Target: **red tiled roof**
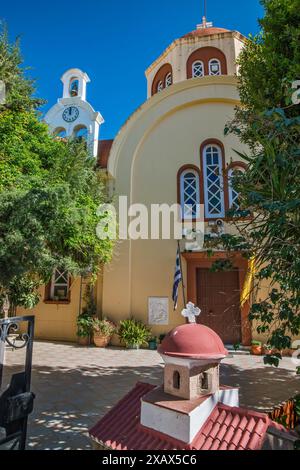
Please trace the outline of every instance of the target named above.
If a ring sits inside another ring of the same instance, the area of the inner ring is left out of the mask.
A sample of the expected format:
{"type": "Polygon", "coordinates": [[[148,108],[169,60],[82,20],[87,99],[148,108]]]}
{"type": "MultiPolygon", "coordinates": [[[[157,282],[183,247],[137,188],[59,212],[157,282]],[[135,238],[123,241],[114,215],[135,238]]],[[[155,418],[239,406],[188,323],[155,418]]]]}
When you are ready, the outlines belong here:
{"type": "Polygon", "coordinates": [[[181,37],[184,38],[201,37],[228,32],[230,32],[230,30],[222,28],[213,27],[209,27],[211,28],[198,29],[190,32],[183,36],[181,37]]]}
{"type": "Polygon", "coordinates": [[[105,168],[106,169],[108,164],[108,160],[111,148],[114,141],[113,139],[108,139],[110,140],[100,140],[98,146],[98,163],[101,168],[105,168]]]}
{"type": "Polygon", "coordinates": [[[141,426],[140,422],[141,400],[143,396],[156,387],[152,385],[138,382],[135,387],[88,432],[92,438],[107,448],[114,450],[239,450],[259,450],[262,446],[266,432],[271,422],[267,415],[260,413],[240,408],[233,408],[218,404],[191,444],[187,444],[176,440],[171,437],[141,426]]]}

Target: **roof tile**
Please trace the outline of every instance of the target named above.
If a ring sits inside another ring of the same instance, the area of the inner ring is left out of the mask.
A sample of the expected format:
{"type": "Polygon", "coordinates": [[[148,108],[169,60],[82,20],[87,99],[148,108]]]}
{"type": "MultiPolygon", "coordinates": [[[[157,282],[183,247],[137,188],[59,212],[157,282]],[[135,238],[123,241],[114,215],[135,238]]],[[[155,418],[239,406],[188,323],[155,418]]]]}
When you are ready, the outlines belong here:
{"type": "Polygon", "coordinates": [[[110,151],[112,147],[114,140],[112,139],[108,139],[110,140],[100,140],[98,144],[98,164],[101,168],[106,169],[108,165],[108,162],[110,151]]]}
{"type": "Polygon", "coordinates": [[[268,426],[273,424],[266,415],[241,408],[232,408],[219,403],[215,408],[196,436],[191,444],[184,443],[166,435],[144,427],[140,423],[141,398],[156,387],[149,384],[137,383],[135,387],[90,430],[90,436],[97,441],[114,450],[237,450],[256,450],[261,448],[268,426]]]}

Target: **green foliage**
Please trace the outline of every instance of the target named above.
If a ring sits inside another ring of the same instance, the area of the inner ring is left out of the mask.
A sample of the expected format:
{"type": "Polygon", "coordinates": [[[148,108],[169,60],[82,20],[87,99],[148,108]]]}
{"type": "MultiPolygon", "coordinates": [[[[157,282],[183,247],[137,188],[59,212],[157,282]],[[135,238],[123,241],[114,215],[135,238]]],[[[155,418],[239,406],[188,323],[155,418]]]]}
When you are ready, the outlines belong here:
{"type": "Polygon", "coordinates": [[[281,361],[282,357],[279,353],[274,354],[266,355],[264,358],[264,364],[267,365],[273,366],[275,367],[279,367],[280,359],[281,361]]]}
{"type": "Polygon", "coordinates": [[[151,337],[148,341],[149,343],[153,343],[157,344],[158,340],[158,338],[154,336],[155,337],[151,337]]]}
{"type": "Polygon", "coordinates": [[[259,21],[261,28],[260,34],[255,37],[250,37],[238,59],[238,63],[240,67],[239,90],[242,106],[236,110],[236,118],[226,129],[234,132],[245,142],[251,145],[256,145],[256,135],[258,131],[264,135],[264,125],[256,120],[257,115],[266,110],[276,108],[286,108],[287,117],[293,117],[299,115],[299,109],[292,105],[292,83],[300,78],[300,17],[299,0],[260,0],[265,9],[265,17],[259,21]]]}
{"type": "MultiPolygon", "coordinates": [[[[292,337],[300,334],[300,149],[300,105],[292,103],[292,83],[300,78],[300,12],[298,0],[261,0],[265,10],[265,17],[259,22],[263,30],[259,36],[248,41],[239,59],[240,70],[239,85],[242,106],[236,110],[235,119],[225,128],[225,133],[233,132],[244,142],[249,145],[250,153],[235,152],[248,163],[248,170],[242,175],[235,177],[234,185],[239,193],[240,211],[249,211],[251,217],[244,221],[239,220],[239,213],[232,219],[239,235],[222,237],[223,244],[228,250],[241,251],[248,260],[254,256],[256,261],[256,271],[253,289],[256,294],[256,302],[251,307],[250,320],[256,320],[258,333],[269,334],[268,343],[272,349],[280,350],[290,348],[292,337]],[[260,287],[270,285],[270,289],[264,298],[260,287]]],[[[266,363],[278,366],[281,354],[270,354],[265,359],[266,363]]]]}
{"type": "Polygon", "coordinates": [[[36,98],[32,98],[34,91],[34,81],[26,78],[25,75],[26,69],[22,68],[23,62],[20,51],[19,42],[18,38],[12,45],[8,39],[8,32],[5,26],[0,33],[0,79],[5,82],[6,90],[6,102],[4,105],[0,105],[0,112],[4,109],[11,109],[15,111],[29,111],[38,107],[43,101],[36,98]]]}
{"type": "Polygon", "coordinates": [[[12,306],[22,305],[26,308],[31,308],[39,301],[35,289],[41,284],[49,281],[54,268],[59,266],[69,271],[71,275],[87,274],[96,275],[101,264],[110,260],[113,245],[110,240],[100,240],[95,233],[98,222],[97,210],[100,204],[108,202],[100,174],[95,168],[95,160],[89,154],[84,144],[70,141],[65,142],[50,135],[47,126],[39,121],[39,117],[35,109],[39,101],[32,98],[33,84],[24,77],[18,44],[8,45],[6,31],[0,37],[0,79],[4,80],[7,86],[7,103],[0,107],[0,296],[8,296],[12,306]]]}
{"type": "Polygon", "coordinates": [[[92,331],[93,325],[93,318],[87,314],[83,313],[77,317],[77,336],[81,338],[84,338],[89,337],[92,331]]]}
{"type": "Polygon", "coordinates": [[[295,407],[295,411],[299,421],[300,421],[300,395],[296,395],[294,398],[295,407]]]}
{"type": "Polygon", "coordinates": [[[164,334],[160,334],[158,340],[159,338],[159,342],[162,343],[162,342],[165,338],[167,335],[168,334],[162,333],[164,334]]]}
{"type": "MultiPolygon", "coordinates": [[[[264,123],[266,135],[262,136],[260,132],[256,134],[257,150],[250,156],[243,156],[248,162],[248,169],[235,185],[240,194],[241,207],[249,209],[254,216],[247,222],[235,222],[239,232],[239,237],[228,236],[222,240],[228,249],[235,250],[240,249],[249,258],[254,255],[256,259],[256,278],[255,283],[258,287],[267,280],[271,286],[267,297],[252,305],[250,319],[259,322],[258,333],[270,333],[269,344],[279,350],[291,347],[291,337],[300,333],[300,172],[300,154],[299,147],[300,117],[288,118],[283,110],[276,110],[264,114],[260,118],[264,123]]],[[[273,360],[269,356],[268,361],[273,360]]]]}
{"type": "Polygon", "coordinates": [[[143,346],[141,345],[146,344],[151,336],[151,333],[149,328],[141,322],[135,319],[126,319],[128,320],[121,321],[120,324],[118,333],[121,341],[128,347],[131,346],[143,346]]]}
{"type": "Polygon", "coordinates": [[[219,259],[221,260],[216,260],[212,265],[210,269],[211,272],[224,272],[229,271],[233,269],[232,261],[229,259],[219,259]]]}
{"type": "Polygon", "coordinates": [[[91,335],[93,328],[93,323],[97,312],[96,305],[93,293],[93,287],[92,280],[90,280],[86,287],[84,296],[85,306],[80,314],[77,319],[77,336],[83,338],[89,337],[91,335]]]}

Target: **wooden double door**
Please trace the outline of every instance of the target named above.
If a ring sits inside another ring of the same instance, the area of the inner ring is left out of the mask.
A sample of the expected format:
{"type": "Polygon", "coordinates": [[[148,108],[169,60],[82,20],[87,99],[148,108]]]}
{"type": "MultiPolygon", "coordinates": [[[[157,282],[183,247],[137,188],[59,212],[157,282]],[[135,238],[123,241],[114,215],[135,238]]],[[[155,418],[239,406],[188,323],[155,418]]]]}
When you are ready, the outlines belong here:
{"type": "Polygon", "coordinates": [[[240,294],[239,275],[238,269],[225,272],[213,272],[208,268],[197,268],[196,273],[196,280],[197,304],[201,310],[201,314],[198,321],[214,330],[222,339],[225,344],[233,344],[240,343],[242,339],[241,328],[240,294]]]}

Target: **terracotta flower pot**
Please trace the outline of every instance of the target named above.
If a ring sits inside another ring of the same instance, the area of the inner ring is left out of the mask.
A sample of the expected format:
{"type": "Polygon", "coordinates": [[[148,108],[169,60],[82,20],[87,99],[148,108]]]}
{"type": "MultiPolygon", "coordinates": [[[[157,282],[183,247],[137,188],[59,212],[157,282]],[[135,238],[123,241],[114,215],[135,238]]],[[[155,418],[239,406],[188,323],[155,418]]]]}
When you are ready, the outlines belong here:
{"type": "Polygon", "coordinates": [[[262,354],[262,349],[263,349],[261,345],[252,345],[251,348],[251,353],[252,355],[261,356],[262,354]]]}
{"type": "Polygon", "coordinates": [[[268,355],[272,355],[273,353],[272,349],[264,348],[263,349],[262,353],[266,356],[268,355]]]}
{"type": "Polygon", "coordinates": [[[110,342],[112,346],[117,347],[124,347],[124,345],[121,341],[118,334],[114,333],[112,337],[110,342]]]}
{"type": "Polygon", "coordinates": [[[88,346],[90,343],[90,337],[88,336],[86,337],[78,337],[78,344],[82,346],[88,346]]]}
{"type": "Polygon", "coordinates": [[[99,348],[105,348],[107,347],[109,343],[111,338],[110,336],[106,336],[101,333],[94,332],[93,339],[94,345],[99,348]]]}

